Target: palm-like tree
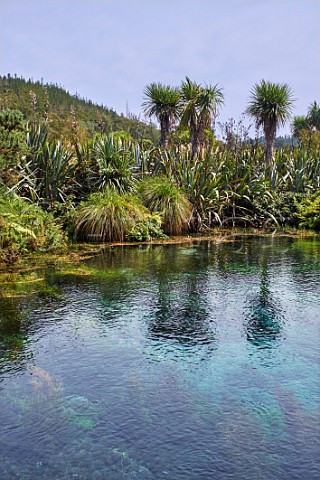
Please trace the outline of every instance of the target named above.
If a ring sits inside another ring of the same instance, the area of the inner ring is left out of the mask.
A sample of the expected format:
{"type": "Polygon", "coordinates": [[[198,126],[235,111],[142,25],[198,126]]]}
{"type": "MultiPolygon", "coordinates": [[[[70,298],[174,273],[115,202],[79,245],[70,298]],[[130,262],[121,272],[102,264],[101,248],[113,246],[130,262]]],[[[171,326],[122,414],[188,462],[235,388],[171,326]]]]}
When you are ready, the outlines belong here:
{"type": "Polygon", "coordinates": [[[246,112],[248,114],[255,119],[256,125],[258,128],[262,125],[264,132],[266,145],[265,152],[266,164],[268,165],[272,162],[273,150],[273,146],[276,135],[277,128],[284,125],[291,115],[293,104],[293,96],[291,88],[286,84],[279,84],[263,80],[261,82],[254,85],[246,112]]]}
{"type": "Polygon", "coordinates": [[[307,117],[309,121],[312,128],[316,130],[320,130],[320,105],[315,101],[309,105],[308,114],[309,115],[307,117]]]}
{"type": "Polygon", "coordinates": [[[195,152],[194,150],[197,133],[198,115],[198,100],[201,89],[201,85],[195,83],[191,81],[189,77],[186,77],[186,80],[182,82],[180,89],[181,95],[181,102],[183,106],[181,118],[180,123],[182,127],[188,127],[190,134],[190,139],[192,146],[192,156],[194,156],[195,152]]]}
{"type": "Polygon", "coordinates": [[[295,116],[291,125],[292,133],[295,138],[299,138],[303,130],[310,130],[310,123],[307,117],[305,116],[295,116]]]}
{"type": "Polygon", "coordinates": [[[192,144],[192,157],[201,152],[205,139],[205,130],[210,128],[217,115],[218,109],[224,102],[224,97],[221,89],[217,85],[203,87],[186,77],[186,81],[182,82],[180,89],[181,93],[181,100],[183,107],[181,121],[181,125],[189,127],[191,144],[192,144]]]}
{"type": "Polygon", "coordinates": [[[301,144],[305,143],[307,141],[310,148],[313,137],[318,144],[319,142],[319,138],[318,134],[320,130],[320,107],[315,100],[309,106],[307,116],[295,116],[292,123],[291,127],[293,136],[297,138],[301,144]]]}
{"type": "Polygon", "coordinates": [[[176,120],[179,116],[180,97],[180,93],[178,89],[170,86],[159,83],[152,83],[147,85],[144,91],[145,98],[142,105],[145,113],[150,117],[155,116],[158,120],[160,124],[161,136],[160,142],[162,147],[166,150],[168,148],[169,138],[169,134],[176,120]]]}
{"type": "Polygon", "coordinates": [[[205,130],[209,130],[216,119],[218,112],[219,107],[224,104],[224,96],[221,89],[217,84],[213,86],[209,85],[201,89],[198,99],[198,122],[197,133],[195,143],[196,148],[197,152],[201,151],[204,145],[205,139],[205,130]]]}

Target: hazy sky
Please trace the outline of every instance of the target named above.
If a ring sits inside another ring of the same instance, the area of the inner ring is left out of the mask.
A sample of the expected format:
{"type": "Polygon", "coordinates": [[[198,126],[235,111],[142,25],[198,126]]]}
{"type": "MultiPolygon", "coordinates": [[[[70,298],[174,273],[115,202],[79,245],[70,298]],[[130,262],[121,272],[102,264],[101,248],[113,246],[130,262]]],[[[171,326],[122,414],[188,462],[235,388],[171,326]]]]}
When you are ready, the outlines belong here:
{"type": "MultiPolygon", "coordinates": [[[[320,0],[0,0],[1,41],[0,74],[15,73],[19,76],[61,84],[72,94],[76,93],[121,112],[125,112],[127,102],[131,112],[140,114],[144,87],[154,81],[177,86],[186,75],[199,83],[218,84],[223,88],[226,102],[218,120],[225,121],[231,117],[238,120],[245,109],[252,85],[262,79],[290,84],[296,99],[294,115],[305,114],[310,103],[315,100],[320,101],[320,0]]],[[[280,133],[289,132],[289,128],[280,133]]]]}

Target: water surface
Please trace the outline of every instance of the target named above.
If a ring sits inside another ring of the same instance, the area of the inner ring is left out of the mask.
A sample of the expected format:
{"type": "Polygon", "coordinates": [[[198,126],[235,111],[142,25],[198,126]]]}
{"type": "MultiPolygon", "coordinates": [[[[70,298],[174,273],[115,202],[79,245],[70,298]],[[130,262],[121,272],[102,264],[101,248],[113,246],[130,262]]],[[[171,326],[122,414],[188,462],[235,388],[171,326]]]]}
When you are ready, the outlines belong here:
{"type": "Polygon", "coordinates": [[[29,295],[22,294],[18,283],[15,296],[8,297],[6,284],[2,281],[0,299],[0,479],[49,480],[141,479],[196,480],[223,479],[247,480],[316,479],[320,477],[319,399],[320,389],[319,345],[320,309],[320,237],[302,240],[287,238],[242,238],[226,241],[201,242],[194,244],[109,248],[103,255],[86,261],[80,268],[46,266],[36,274],[44,281],[31,283],[29,295]]]}

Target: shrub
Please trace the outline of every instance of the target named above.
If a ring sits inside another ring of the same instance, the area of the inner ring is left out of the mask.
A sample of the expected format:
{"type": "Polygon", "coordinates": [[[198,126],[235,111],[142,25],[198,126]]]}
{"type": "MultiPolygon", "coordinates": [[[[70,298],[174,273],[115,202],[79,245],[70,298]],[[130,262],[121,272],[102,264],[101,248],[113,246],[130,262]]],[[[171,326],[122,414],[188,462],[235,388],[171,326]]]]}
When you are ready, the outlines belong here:
{"type": "Polygon", "coordinates": [[[320,230],[320,191],[314,195],[310,198],[303,201],[301,203],[298,207],[298,213],[297,215],[299,219],[299,227],[302,228],[313,229],[319,232],[320,230]]]}
{"type": "Polygon", "coordinates": [[[131,195],[121,194],[112,188],[108,188],[102,193],[92,193],[87,200],[81,203],[75,213],[74,226],[74,234],[77,239],[92,242],[119,241],[124,241],[138,221],[144,219],[147,212],[139,199],[131,195]]]}
{"type": "Polygon", "coordinates": [[[30,151],[26,158],[26,164],[21,173],[22,178],[16,187],[17,191],[39,202],[48,208],[53,208],[56,202],[65,202],[67,195],[74,191],[75,185],[74,177],[75,169],[75,162],[73,152],[65,147],[60,141],[56,141],[48,142],[46,128],[40,126],[36,129],[31,129],[28,133],[27,140],[30,151]]]}
{"type": "Polygon", "coordinates": [[[168,238],[164,233],[161,228],[162,219],[160,215],[156,213],[150,214],[145,215],[143,219],[137,221],[134,226],[129,232],[129,239],[136,241],[150,241],[155,238],[159,238],[164,239],[168,238]]]}
{"type": "Polygon", "coordinates": [[[106,188],[113,188],[122,193],[129,192],[132,188],[134,180],[132,174],[134,165],[134,161],[130,141],[129,143],[117,136],[112,135],[104,136],[94,142],[92,150],[92,157],[96,166],[91,173],[92,175],[92,183],[102,191],[106,188]]]}
{"type": "Polygon", "coordinates": [[[188,230],[189,222],[191,214],[191,206],[185,195],[175,184],[171,179],[160,176],[152,177],[142,180],[138,186],[138,193],[144,204],[152,213],[159,212],[162,218],[162,225],[163,231],[167,234],[178,235],[188,230]]]}
{"type": "Polygon", "coordinates": [[[5,185],[14,185],[18,177],[18,173],[17,166],[28,151],[26,140],[26,127],[24,122],[22,113],[17,110],[6,109],[0,111],[0,184],[5,185]]]}
{"type": "Polygon", "coordinates": [[[50,251],[60,249],[65,245],[65,240],[60,227],[56,224],[52,215],[45,212],[39,207],[22,198],[12,194],[3,193],[0,197],[0,247],[3,255],[7,252],[16,253],[16,254],[38,250],[43,251],[50,251]]]}

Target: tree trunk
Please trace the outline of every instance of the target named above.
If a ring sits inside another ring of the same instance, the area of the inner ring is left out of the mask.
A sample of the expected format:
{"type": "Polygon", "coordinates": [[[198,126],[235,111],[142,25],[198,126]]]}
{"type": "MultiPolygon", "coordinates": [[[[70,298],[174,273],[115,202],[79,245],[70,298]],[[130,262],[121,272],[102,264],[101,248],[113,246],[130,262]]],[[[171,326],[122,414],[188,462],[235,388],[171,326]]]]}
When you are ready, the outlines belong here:
{"type": "Polygon", "coordinates": [[[166,121],[162,120],[160,124],[161,133],[160,142],[162,148],[166,150],[168,149],[169,139],[169,127],[166,121]]]}
{"type": "Polygon", "coordinates": [[[198,127],[195,129],[194,140],[192,144],[192,158],[196,155],[200,155],[205,142],[205,125],[201,118],[200,117],[198,127]]]}
{"type": "Polygon", "coordinates": [[[193,139],[192,142],[192,146],[191,157],[192,159],[198,154],[200,149],[199,148],[199,144],[197,134],[195,134],[193,139]]]}
{"type": "Polygon", "coordinates": [[[266,167],[270,166],[272,164],[273,152],[273,139],[271,138],[266,138],[265,153],[265,157],[266,167]]]}
{"type": "Polygon", "coordinates": [[[264,126],[265,140],[266,143],[265,148],[265,157],[266,167],[270,166],[272,164],[273,156],[273,145],[275,140],[276,134],[276,124],[277,123],[273,122],[268,124],[264,126]]]}

